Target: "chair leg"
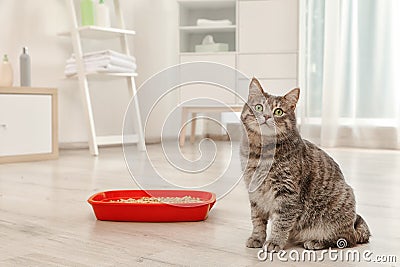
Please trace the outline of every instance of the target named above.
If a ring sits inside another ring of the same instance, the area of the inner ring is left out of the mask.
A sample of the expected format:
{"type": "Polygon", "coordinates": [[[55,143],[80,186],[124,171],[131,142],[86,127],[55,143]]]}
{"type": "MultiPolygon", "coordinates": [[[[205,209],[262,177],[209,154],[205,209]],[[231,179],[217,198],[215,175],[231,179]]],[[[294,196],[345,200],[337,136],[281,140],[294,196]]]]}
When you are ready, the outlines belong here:
{"type": "Polygon", "coordinates": [[[179,137],[179,144],[182,148],[183,147],[185,143],[186,133],[186,125],[185,125],[187,118],[188,114],[188,110],[184,107],[182,107],[182,114],[181,125],[181,129],[179,137]]]}
{"type": "Polygon", "coordinates": [[[192,113],[191,129],[190,142],[192,145],[195,141],[196,127],[196,119],[197,113],[192,113]]]}

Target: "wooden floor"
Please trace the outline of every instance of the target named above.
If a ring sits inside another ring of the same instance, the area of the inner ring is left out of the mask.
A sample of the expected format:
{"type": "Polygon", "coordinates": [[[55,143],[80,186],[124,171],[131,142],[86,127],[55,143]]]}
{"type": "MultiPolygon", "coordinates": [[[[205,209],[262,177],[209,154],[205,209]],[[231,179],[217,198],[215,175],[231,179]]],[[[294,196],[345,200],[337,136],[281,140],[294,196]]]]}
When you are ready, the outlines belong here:
{"type": "MultiPolygon", "coordinates": [[[[245,247],[245,242],[251,231],[250,212],[245,187],[241,182],[214,207],[206,221],[189,223],[129,223],[97,221],[86,201],[89,196],[96,192],[105,190],[136,187],[127,170],[121,148],[105,148],[100,151],[100,157],[92,157],[87,150],[76,150],[62,151],[59,160],[29,163],[9,164],[0,165],[0,266],[189,266],[267,266],[270,262],[262,262],[257,259],[257,249],[249,249],[245,247]]],[[[397,266],[400,261],[400,151],[389,151],[350,149],[331,149],[327,150],[340,164],[349,182],[355,189],[358,211],[367,220],[373,235],[370,244],[356,247],[360,251],[369,250],[373,252],[372,258],[378,255],[397,255],[397,263],[374,264],[378,266],[397,266]]],[[[215,165],[211,172],[226,168],[226,156],[232,148],[226,143],[222,142],[217,144],[222,153],[215,160],[215,165]]],[[[365,266],[365,262],[335,262],[325,258],[325,261],[312,264],[319,266],[365,266]]],[[[197,147],[187,144],[183,152],[191,156],[199,154],[197,147]]],[[[157,156],[160,150],[158,145],[149,146],[150,154],[157,156]]],[[[167,168],[160,154],[153,164],[167,168]]],[[[285,263],[275,260],[274,265],[292,266],[297,264],[291,261],[285,263]]],[[[300,266],[310,266],[310,262],[301,262],[300,266]]],[[[137,157],[139,165],[144,157],[137,157]]]]}

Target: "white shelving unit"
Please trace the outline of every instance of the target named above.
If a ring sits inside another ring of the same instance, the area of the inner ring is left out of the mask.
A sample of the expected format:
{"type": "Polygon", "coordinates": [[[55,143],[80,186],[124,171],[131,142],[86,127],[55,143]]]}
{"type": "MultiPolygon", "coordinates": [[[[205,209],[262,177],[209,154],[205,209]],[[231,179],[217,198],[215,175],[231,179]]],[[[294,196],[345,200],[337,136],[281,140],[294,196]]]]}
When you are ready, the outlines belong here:
{"type": "MultiPolygon", "coordinates": [[[[118,28],[107,28],[95,26],[79,26],[76,12],[74,4],[74,0],[66,0],[70,15],[71,25],[71,31],[59,33],[62,36],[70,36],[72,41],[73,48],[77,63],[78,74],[70,78],[77,78],[82,95],[84,108],[85,109],[89,135],[89,146],[91,154],[98,155],[98,145],[122,144],[122,135],[108,136],[97,136],[96,133],[91,101],[88,82],[88,77],[121,77],[126,79],[129,92],[131,97],[136,94],[136,86],[134,77],[138,75],[135,73],[116,73],[86,72],[84,67],[82,43],[83,39],[103,40],[116,38],[120,40],[122,50],[126,55],[130,55],[128,43],[128,36],[134,35],[135,31],[125,29],[125,25],[119,0],[114,0],[114,6],[118,23],[118,28]]],[[[131,136],[130,141],[138,144],[139,150],[143,151],[145,148],[144,137],[138,101],[135,97],[133,100],[135,115],[134,125],[136,134],[131,136]]]]}
{"type": "MultiPolygon", "coordinates": [[[[297,86],[299,82],[298,76],[299,48],[299,0],[178,0],[179,8],[179,38],[180,42],[179,57],[181,63],[200,61],[207,61],[219,63],[236,69],[244,73],[248,77],[257,77],[265,90],[275,95],[280,95],[297,86]],[[195,53],[194,46],[200,44],[206,34],[211,34],[216,42],[229,44],[229,52],[201,53],[195,53]],[[232,21],[232,25],[220,27],[204,27],[196,26],[196,22],[199,18],[215,20],[228,19],[232,21]]],[[[243,105],[243,101],[239,98],[214,86],[190,85],[180,91],[180,103],[197,98],[214,98],[235,109],[243,105]]],[[[247,99],[249,82],[248,78],[241,76],[236,79],[235,90],[243,99],[247,99]]],[[[187,107],[185,102],[185,107],[182,117],[182,126],[189,115],[198,112],[195,106],[187,107]]],[[[200,112],[219,112],[211,105],[207,108],[203,106],[200,112]]],[[[181,135],[180,140],[181,147],[184,143],[185,137],[181,135]]],[[[195,130],[192,128],[190,141],[194,140],[193,135],[195,130]]]]}
{"type": "MultiPolygon", "coordinates": [[[[200,61],[207,61],[219,63],[234,68],[236,67],[237,37],[237,4],[236,0],[206,0],[202,1],[194,0],[178,0],[179,8],[179,36],[180,42],[179,55],[180,63],[200,61]],[[207,35],[212,35],[216,43],[226,43],[229,47],[228,51],[199,53],[195,51],[195,46],[202,43],[203,38],[207,35]],[[197,19],[220,20],[229,20],[233,23],[231,25],[205,26],[197,26],[197,19]]],[[[181,103],[188,101],[182,108],[182,129],[179,140],[180,147],[184,145],[186,136],[185,126],[189,115],[193,118],[199,113],[217,113],[237,111],[241,111],[242,105],[237,103],[236,97],[232,94],[216,86],[201,84],[194,84],[186,86],[180,90],[180,99],[181,103]],[[206,99],[211,98],[226,104],[224,106],[218,105],[214,100],[209,103],[204,102],[200,105],[189,103],[193,100],[202,98],[206,99]]],[[[196,127],[196,120],[191,121],[190,142],[193,143],[195,139],[196,127]]],[[[236,81],[233,80],[231,89],[236,88],[236,81]]]]}
{"type": "MultiPolygon", "coordinates": [[[[237,4],[236,0],[178,0],[179,8],[179,28],[178,26],[180,44],[179,49],[179,57],[180,63],[199,61],[207,61],[220,63],[235,68],[236,64],[237,40],[237,4]],[[216,43],[226,43],[229,47],[228,51],[214,52],[195,52],[195,46],[201,44],[203,39],[207,35],[211,35],[216,43]],[[219,20],[230,20],[232,25],[197,25],[198,19],[219,20]]],[[[187,86],[180,91],[180,101],[183,102],[192,99],[204,97],[211,97],[226,103],[227,104],[236,104],[235,99],[232,95],[228,96],[222,93],[216,87],[211,85],[203,86],[194,85],[192,86],[187,86]],[[188,89],[188,87],[193,87],[193,89],[188,89]]]]}
{"type": "Polygon", "coordinates": [[[210,34],[213,36],[216,42],[228,43],[230,52],[236,51],[236,2],[231,0],[200,1],[184,0],[183,1],[179,0],[179,24],[180,46],[180,53],[194,52],[194,46],[200,44],[205,35],[210,34]],[[220,26],[197,26],[197,19],[207,19],[216,20],[229,19],[232,23],[232,25],[220,26]]]}

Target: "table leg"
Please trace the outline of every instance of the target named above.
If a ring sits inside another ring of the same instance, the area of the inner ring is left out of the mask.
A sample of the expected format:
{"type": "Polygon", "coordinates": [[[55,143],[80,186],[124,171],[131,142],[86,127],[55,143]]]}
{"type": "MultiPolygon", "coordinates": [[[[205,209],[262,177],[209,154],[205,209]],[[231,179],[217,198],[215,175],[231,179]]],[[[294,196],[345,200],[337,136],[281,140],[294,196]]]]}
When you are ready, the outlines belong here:
{"type": "Polygon", "coordinates": [[[196,127],[196,119],[197,113],[192,113],[191,129],[190,142],[192,145],[195,141],[196,127]]]}
{"type": "Polygon", "coordinates": [[[188,110],[184,107],[182,107],[182,114],[181,125],[181,129],[179,137],[179,144],[182,148],[183,147],[185,143],[186,133],[186,128],[185,124],[187,119],[188,114],[188,110]]]}

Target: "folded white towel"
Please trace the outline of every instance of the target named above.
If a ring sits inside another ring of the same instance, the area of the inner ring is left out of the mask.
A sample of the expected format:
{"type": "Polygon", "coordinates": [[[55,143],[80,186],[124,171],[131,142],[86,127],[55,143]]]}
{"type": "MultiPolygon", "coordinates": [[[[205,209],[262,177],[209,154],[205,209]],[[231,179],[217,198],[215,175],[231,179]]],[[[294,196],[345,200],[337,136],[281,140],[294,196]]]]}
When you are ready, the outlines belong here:
{"type": "MultiPolygon", "coordinates": [[[[119,53],[115,51],[111,50],[101,50],[103,51],[98,51],[86,53],[83,55],[83,59],[85,60],[89,60],[91,61],[96,60],[100,58],[101,59],[105,57],[109,57],[118,58],[122,60],[124,60],[132,62],[136,62],[136,60],[134,57],[126,55],[126,54],[119,53]]],[[[75,59],[75,55],[73,53],[72,55],[72,59],[75,59]]]]}
{"type": "MultiPolygon", "coordinates": [[[[111,50],[104,50],[95,52],[87,53],[83,55],[84,67],[86,73],[97,72],[120,73],[130,73],[135,72],[137,67],[135,58],[130,56],[125,55],[111,50]]],[[[74,76],[77,72],[77,67],[75,55],[73,55],[66,61],[65,72],[65,76],[74,76]]]]}
{"type": "Polygon", "coordinates": [[[232,21],[227,19],[221,20],[217,20],[201,19],[197,19],[197,26],[227,26],[232,25],[232,21]]]}

